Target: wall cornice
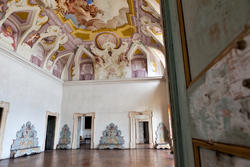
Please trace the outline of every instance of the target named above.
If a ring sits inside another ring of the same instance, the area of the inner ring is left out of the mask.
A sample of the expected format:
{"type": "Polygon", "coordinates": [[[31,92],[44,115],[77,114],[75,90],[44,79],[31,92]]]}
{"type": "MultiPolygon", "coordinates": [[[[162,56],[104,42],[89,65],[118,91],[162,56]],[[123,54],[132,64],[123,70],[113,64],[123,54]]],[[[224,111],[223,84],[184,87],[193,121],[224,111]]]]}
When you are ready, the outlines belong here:
{"type": "Polygon", "coordinates": [[[109,84],[113,84],[130,83],[134,83],[147,82],[164,81],[166,80],[166,78],[162,76],[161,77],[157,77],[143,78],[124,79],[108,80],[96,80],[80,81],[65,81],[63,85],[66,86],[77,86],[86,85],[90,85],[97,84],[95,85],[109,84]]]}

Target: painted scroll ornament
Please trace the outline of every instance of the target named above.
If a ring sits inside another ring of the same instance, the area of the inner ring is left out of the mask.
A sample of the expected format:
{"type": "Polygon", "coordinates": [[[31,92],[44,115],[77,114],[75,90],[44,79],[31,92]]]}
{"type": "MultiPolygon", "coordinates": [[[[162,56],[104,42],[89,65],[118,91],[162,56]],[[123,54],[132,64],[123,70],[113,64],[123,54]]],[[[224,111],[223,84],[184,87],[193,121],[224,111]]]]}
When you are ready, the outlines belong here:
{"type": "Polygon", "coordinates": [[[37,132],[34,127],[34,125],[32,125],[30,121],[28,122],[22,126],[21,130],[16,133],[16,139],[13,140],[13,144],[11,146],[11,157],[15,158],[18,157],[26,155],[32,155],[30,154],[40,153],[40,146],[38,146],[38,143],[37,132]]]}
{"type": "Polygon", "coordinates": [[[123,149],[124,139],[122,135],[121,137],[121,132],[122,131],[118,130],[118,126],[113,123],[110,123],[106,128],[106,129],[107,130],[103,131],[103,135],[100,140],[100,143],[98,147],[100,149],[123,149]]]}
{"type": "Polygon", "coordinates": [[[67,124],[65,124],[62,129],[60,133],[60,137],[59,142],[57,146],[57,149],[70,149],[71,147],[70,148],[71,138],[71,133],[69,128],[67,124]]]}

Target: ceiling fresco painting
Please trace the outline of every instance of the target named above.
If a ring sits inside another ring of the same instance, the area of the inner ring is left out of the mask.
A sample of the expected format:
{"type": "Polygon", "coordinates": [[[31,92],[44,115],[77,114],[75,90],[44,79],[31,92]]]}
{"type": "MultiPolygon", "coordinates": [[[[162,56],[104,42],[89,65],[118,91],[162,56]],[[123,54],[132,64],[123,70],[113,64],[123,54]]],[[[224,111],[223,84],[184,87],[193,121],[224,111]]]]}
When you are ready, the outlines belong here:
{"type": "Polygon", "coordinates": [[[15,55],[38,66],[60,79],[69,81],[74,80],[105,80],[162,76],[165,74],[165,60],[160,12],[160,3],[156,0],[58,0],[0,0],[0,48],[11,50],[16,53],[15,55]]]}

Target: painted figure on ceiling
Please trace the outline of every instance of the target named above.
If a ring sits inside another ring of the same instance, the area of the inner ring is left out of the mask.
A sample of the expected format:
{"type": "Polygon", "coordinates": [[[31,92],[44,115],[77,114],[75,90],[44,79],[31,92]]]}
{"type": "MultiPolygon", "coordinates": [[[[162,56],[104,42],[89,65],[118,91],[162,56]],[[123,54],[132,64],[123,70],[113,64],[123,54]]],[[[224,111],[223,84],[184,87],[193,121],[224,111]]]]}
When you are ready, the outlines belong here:
{"type": "Polygon", "coordinates": [[[32,49],[34,43],[40,38],[40,33],[34,33],[36,34],[31,34],[26,42],[32,49]]]}
{"type": "Polygon", "coordinates": [[[5,13],[4,8],[4,2],[0,2],[0,20],[4,18],[5,13]]]}
{"type": "Polygon", "coordinates": [[[130,11],[129,4],[127,0],[31,0],[36,1],[38,5],[48,9],[58,10],[67,19],[71,20],[74,26],[78,28],[86,29],[94,31],[103,28],[110,28],[115,29],[115,28],[123,26],[124,24],[128,24],[128,19],[126,14],[130,11]]]}
{"type": "Polygon", "coordinates": [[[62,1],[64,0],[59,0],[58,4],[59,7],[64,13],[69,14],[73,14],[78,22],[80,24],[84,25],[91,24],[91,22],[87,22],[90,20],[96,17],[98,13],[99,14],[103,14],[103,11],[97,8],[94,3],[93,0],[68,0],[62,1]]]}
{"type": "Polygon", "coordinates": [[[3,23],[2,29],[1,27],[2,32],[0,36],[0,39],[3,39],[4,41],[5,42],[11,44],[11,45],[15,51],[16,49],[15,34],[15,33],[10,25],[4,25],[3,23]]]}

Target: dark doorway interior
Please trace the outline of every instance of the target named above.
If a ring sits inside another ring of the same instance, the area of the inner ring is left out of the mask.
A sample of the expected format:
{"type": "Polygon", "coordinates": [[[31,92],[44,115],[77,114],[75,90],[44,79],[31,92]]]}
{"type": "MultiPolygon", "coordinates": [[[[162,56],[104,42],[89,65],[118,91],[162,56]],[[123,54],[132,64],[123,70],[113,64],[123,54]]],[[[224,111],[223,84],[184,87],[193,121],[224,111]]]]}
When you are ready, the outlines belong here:
{"type": "Polygon", "coordinates": [[[0,108],[0,129],[1,127],[2,118],[3,112],[3,108],[0,108]]]}
{"type": "Polygon", "coordinates": [[[91,147],[91,132],[92,126],[91,128],[92,124],[92,117],[90,116],[87,116],[83,117],[82,133],[81,131],[82,136],[80,136],[80,148],[83,149],[90,149],[91,147]]]}
{"type": "Polygon", "coordinates": [[[148,122],[143,122],[143,132],[144,140],[144,144],[149,144],[149,135],[148,122]]]}
{"type": "Polygon", "coordinates": [[[0,108],[0,128],[1,130],[1,125],[3,113],[3,108],[0,108]]]}
{"type": "Polygon", "coordinates": [[[48,116],[47,125],[46,141],[45,144],[45,150],[53,150],[54,144],[55,130],[56,120],[56,116],[48,116]]]}
{"type": "Polygon", "coordinates": [[[85,129],[91,129],[92,117],[90,116],[86,116],[85,119],[85,129]]]}
{"type": "Polygon", "coordinates": [[[143,122],[139,122],[138,129],[139,131],[135,133],[138,135],[137,138],[137,143],[136,148],[139,149],[148,149],[150,148],[149,141],[149,122],[147,121],[141,121],[143,122]]]}

